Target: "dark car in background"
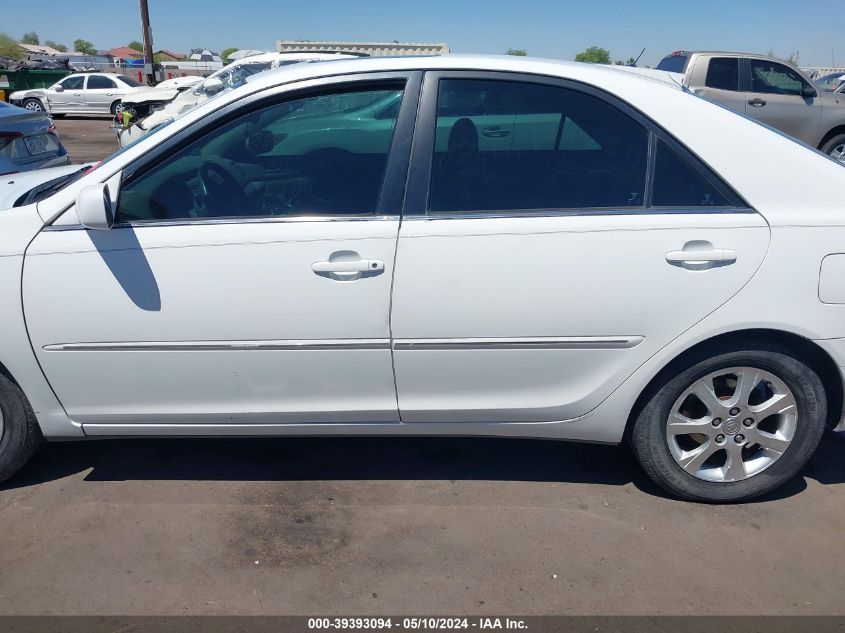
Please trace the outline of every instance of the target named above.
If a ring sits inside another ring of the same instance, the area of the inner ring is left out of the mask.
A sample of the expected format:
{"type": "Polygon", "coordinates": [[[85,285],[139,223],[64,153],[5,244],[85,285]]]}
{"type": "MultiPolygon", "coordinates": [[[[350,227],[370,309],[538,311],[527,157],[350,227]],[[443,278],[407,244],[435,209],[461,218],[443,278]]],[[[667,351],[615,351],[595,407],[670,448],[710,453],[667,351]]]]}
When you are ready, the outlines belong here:
{"type": "Polygon", "coordinates": [[[4,174],[69,164],[70,158],[57,133],[51,118],[45,112],[32,112],[0,101],[0,175],[4,174]]]}

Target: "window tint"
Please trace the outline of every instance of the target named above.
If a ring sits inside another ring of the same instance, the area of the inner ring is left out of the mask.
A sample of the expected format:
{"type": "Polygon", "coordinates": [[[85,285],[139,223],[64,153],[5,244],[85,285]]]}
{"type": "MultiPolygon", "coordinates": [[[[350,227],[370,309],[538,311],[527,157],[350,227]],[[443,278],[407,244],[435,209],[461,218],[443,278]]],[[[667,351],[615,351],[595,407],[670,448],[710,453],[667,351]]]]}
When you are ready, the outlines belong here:
{"type": "Polygon", "coordinates": [[[801,95],[804,83],[799,74],[785,65],[765,60],[751,60],[752,92],[759,93],[791,95],[801,95]]]}
{"type": "Polygon", "coordinates": [[[647,165],[648,133],[645,128],[605,101],[575,90],[523,82],[445,79],[440,81],[429,206],[432,212],[492,211],[518,209],[623,208],[643,205],[647,165]]]}
{"type": "Polygon", "coordinates": [[[684,157],[680,155],[661,139],[657,145],[652,202],[653,207],[667,207],[732,206],[711,182],[684,157]]]}
{"type": "Polygon", "coordinates": [[[117,87],[114,81],[107,77],[96,75],[92,75],[88,77],[87,89],[113,89],[117,87]]]}
{"type": "Polygon", "coordinates": [[[671,55],[666,57],[660,61],[656,69],[669,72],[684,73],[688,60],[688,56],[677,54],[679,55],[671,55]]]}
{"type": "Polygon", "coordinates": [[[723,90],[737,91],[739,83],[739,62],[738,58],[712,58],[709,62],[705,83],[706,87],[723,90]]]}
{"type": "Polygon", "coordinates": [[[131,87],[139,87],[143,85],[136,80],[130,77],[123,75],[119,75],[122,82],[131,87]]]}
{"type": "Polygon", "coordinates": [[[60,84],[64,90],[82,90],[85,78],[84,76],[71,76],[58,83],[60,84]]]}
{"type": "Polygon", "coordinates": [[[320,214],[372,214],[376,212],[396,118],[377,119],[371,115],[363,117],[355,104],[400,96],[402,89],[391,88],[347,92],[308,97],[282,103],[245,115],[214,130],[175,153],[121,190],[117,213],[117,221],[290,216],[320,214]]]}

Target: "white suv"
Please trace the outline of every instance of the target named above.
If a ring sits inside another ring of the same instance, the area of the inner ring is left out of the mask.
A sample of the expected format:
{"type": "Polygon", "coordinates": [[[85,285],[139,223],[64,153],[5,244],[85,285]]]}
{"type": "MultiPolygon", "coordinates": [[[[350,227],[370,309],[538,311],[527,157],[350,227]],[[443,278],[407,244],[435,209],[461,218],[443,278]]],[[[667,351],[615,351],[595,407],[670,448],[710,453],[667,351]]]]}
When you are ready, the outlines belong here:
{"type": "Polygon", "coordinates": [[[48,88],[24,90],[13,92],[10,96],[11,103],[32,111],[48,111],[54,115],[77,114],[114,114],[122,110],[121,98],[139,89],[142,85],[137,81],[124,75],[105,73],[78,73],[70,75],[48,88]]]}

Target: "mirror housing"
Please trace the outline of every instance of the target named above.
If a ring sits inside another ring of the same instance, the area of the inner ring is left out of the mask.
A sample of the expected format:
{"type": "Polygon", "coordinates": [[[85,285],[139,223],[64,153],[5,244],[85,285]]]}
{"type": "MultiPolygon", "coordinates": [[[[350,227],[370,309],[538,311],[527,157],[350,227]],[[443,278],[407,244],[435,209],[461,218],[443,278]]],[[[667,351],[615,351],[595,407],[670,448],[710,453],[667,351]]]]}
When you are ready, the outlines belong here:
{"type": "Polygon", "coordinates": [[[212,95],[217,93],[223,90],[225,86],[221,80],[217,78],[210,77],[204,81],[202,85],[203,91],[207,94],[212,95]]]}
{"type": "Polygon", "coordinates": [[[56,84],[58,85],[53,86],[52,90],[56,92],[64,92],[64,88],[60,84],[56,84]]]}
{"type": "Polygon", "coordinates": [[[805,98],[814,98],[818,96],[817,90],[812,86],[808,84],[804,84],[801,95],[805,98]]]}
{"type": "Polygon", "coordinates": [[[101,183],[87,186],[80,190],[77,196],[76,207],[77,217],[84,228],[95,230],[107,230],[112,227],[114,216],[107,183],[101,183]]]}

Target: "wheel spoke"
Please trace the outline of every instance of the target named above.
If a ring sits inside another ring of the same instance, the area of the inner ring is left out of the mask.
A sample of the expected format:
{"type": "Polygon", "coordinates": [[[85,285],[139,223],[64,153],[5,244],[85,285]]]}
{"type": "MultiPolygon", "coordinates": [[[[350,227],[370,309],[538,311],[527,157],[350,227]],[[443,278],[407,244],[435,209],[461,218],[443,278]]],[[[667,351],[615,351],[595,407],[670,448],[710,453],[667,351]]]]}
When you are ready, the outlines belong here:
{"type": "Polygon", "coordinates": [[[752,368],[745,368],[737,375],[737,383],[735,391],[730,400],[730,406],[747,405],[751,393],[760,381],[760,371],[752,368]]]}
{"type": "Polygon", "coordinates": [[[763,447],[777,452],[781,454],[787,449],[791,441],[783,438],[782,438],[777,435],[761,431],[758,429],[748,436],[748,441],[758,444],[763,447]]]}
{"type": "Polygon", "coordinates": [[[708,384],[708,382],[702,379],[697,381],[690,387],[689,391],[693,394],[706,406],[710,413],[714,416],[720,415],[722,411],[726,408],[726,404],[717,397],[713,389],[712,384],[708,384]]]}
{"type": "Polygon", "coordinates": [[[742,445],[730,441],[726,447],[726,451],[728,456],[724,467],[725,477],[726,480],[737,481],[745,479],[747,475],[745,463],[742,458],[742,445]]]}
{"type": "Polygon", "coordinates": [[[711,418],[707,418],[695,420],[686,417],[681,414],[676,412],[671,417],[667,426],[667,432],[672,435],[704,434],[709,436],[713,434],[713,427],[711,423],[711,418]]]}
{"type": "Polygon", "coordinates": [[[772,398],[760,404],[748,408],[757,416],[758,422],[772,415],[787,413],[795,413],[796,409],[796,403],[794,397],[790,394],[775,394],[772,398]]]}
{"type": "Polygon", "coordinates": [[[714,442],[708,441],[695,449],[686,453],[678,462],[686,471],[694,475],[700,468],[720,447],[714,442]]]}

